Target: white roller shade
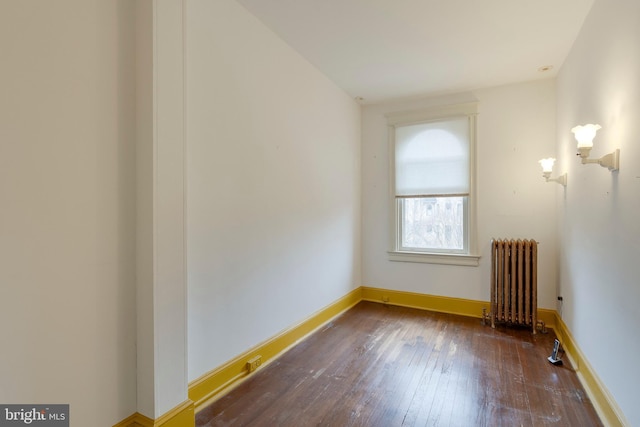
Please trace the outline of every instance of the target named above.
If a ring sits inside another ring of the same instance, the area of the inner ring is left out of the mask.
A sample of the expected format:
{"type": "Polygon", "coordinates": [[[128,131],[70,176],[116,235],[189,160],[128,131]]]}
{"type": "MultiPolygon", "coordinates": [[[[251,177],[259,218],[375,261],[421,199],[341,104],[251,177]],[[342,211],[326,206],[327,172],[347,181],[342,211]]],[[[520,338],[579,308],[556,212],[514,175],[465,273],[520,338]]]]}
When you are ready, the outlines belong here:
{"type": "Polygon", "coordinates": [[[396,196],[468,195],[469,191],[469,117],[461,117],[434,122],[396,127],[395,134],[395,176],[396,196]]]}

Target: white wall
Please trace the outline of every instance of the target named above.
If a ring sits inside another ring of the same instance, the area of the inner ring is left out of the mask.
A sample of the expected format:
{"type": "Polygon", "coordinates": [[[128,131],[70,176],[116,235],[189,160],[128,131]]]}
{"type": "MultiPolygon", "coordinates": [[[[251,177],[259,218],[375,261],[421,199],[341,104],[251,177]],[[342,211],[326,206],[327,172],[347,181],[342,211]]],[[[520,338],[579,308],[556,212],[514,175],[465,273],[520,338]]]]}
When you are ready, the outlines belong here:
{"type": "Polygon", "coordinates": [[[0,2],[0,51],[2,55],[0,95],[0,320],[2,340],[0,355],[0,403],[70,403],[72,426],[110,426],[135,412],[135,128],[135,23],[134,4],[128,0],[68,0],[50,1],[17,0],[0,2]]]}
{"type": "Polygon", "coordinates": [[[559,199],[560,271],[561,289],[564,299],[563,318],[583,352],[621,408],[631,425],[640,425],[637,385],[640,381],[637,359],[640,352],[640,311],[637,306],[640,299],[640,226],[638,220],[640,209],[640,143],[638,135],[638,119],[640,112],[640,3],[628,0],[596,0],[592,9],[558,77],[558,140],[561,160],[570,177],[566,197],[559,199]],[[593,156],[598,157],[617,148],[621,150],[620,171],[613,173],[596,165],[580,165],[575,156],[576,144],[570,131],[573,126],[592,122],[602,125],[594,141],[593,156]]]}
{"type": "Polygon", "coordinates": [[[555,92],[553,79],[506,86],[435,98],[368,106],[363,109],[363,134],[362,157],[363,179],[363,285],[389,289],[485,301],[490,300],[490,241],[492,237],[519,238],[533,238],[540,242],[538,279],[540,307],[555,308],[557,279],[555,226],[556,222],[556,192],[563,192],[561,185],[544,183],[538,159],[555,155],[555,92]],[[390,262],[386,256],[389,249],[389,181],[387,123],[384,115],[391,112],[406,111],[444,104],[479,101],[477,145],[477,201],[478,245],[481,257],[480,267],[469,267],[397,262],[390,262]]]}
{"type": "Polygon", "coordinates": [[[341,297],[360,284],[360,109],[357,104],[234,1],[192,0],[187,5],[187,104],[189,341],[189,379],[193,380],[249,348],[308,317],[312,313],[341,297]]]}

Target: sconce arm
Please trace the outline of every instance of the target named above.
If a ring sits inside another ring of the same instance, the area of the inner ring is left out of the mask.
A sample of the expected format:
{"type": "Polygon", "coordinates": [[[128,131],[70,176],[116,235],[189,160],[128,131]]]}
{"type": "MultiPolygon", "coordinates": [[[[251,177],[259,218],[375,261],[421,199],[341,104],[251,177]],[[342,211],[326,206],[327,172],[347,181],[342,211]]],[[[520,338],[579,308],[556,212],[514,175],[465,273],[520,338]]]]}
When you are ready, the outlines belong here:
{"type": "Polygon", "coordinates": [[[611,171],[615,171],[619,170],[619,164],[620,150],[616,149],[615,151],[604,156],[598,159],[592,159],[581,157],[582,164],[599,164],[600,166],[608,168],[611,171]]]}
{"type": "Polygon", "coordinates": [[[543,175],[545,178],[546,182],[556,182],[564,186],[565,188],[567,185],[567,175],[566,173],[556,178],[551,178],[548,176],[543,175]]]}

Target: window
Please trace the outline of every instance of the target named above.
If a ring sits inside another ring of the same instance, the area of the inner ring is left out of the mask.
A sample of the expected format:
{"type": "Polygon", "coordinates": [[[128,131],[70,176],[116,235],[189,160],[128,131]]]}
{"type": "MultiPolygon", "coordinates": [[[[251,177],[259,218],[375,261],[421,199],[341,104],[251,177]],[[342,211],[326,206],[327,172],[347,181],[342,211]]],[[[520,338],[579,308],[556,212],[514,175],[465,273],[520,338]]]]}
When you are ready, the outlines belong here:
{"type": "Polygon", "coordinates": [[[476,104],[464,104],[410,113],[387,115],[391,147],[391,167],[392,247],[389,253],[392,261],[426,262],[477,266],[479,258],[475,253],[474,165],[476,104]]]}

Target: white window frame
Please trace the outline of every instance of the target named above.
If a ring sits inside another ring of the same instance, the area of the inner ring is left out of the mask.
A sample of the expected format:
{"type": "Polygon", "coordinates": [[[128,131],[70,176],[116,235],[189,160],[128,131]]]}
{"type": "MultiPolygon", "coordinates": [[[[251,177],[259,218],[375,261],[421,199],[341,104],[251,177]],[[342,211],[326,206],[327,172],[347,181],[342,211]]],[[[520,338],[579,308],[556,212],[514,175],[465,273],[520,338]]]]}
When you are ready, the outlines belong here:
{"type": "Polygon", "coordinates": [[[390,261],[427,263],[468,266],[478,266],[480,257],[477,251],[476,175],[476,139],[477,103],[469,103],[443,106],[408,112],[392,113],[385,116],[388,124],[390,185],[389,189],[390,225],[390,249],[388,253],[390,261]],[[424,123],[455,118],[466,117],[469,121],[469,194],[467,200],[467,232],[465,236],[467,249],[467,253],[455,253],[439,251],[426,251],[402,250],[400,246],[401,234],[400,225],[401,221],[399,205],[397,201],[395,179],[395,136],[397,127],[424,123]]]}

